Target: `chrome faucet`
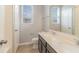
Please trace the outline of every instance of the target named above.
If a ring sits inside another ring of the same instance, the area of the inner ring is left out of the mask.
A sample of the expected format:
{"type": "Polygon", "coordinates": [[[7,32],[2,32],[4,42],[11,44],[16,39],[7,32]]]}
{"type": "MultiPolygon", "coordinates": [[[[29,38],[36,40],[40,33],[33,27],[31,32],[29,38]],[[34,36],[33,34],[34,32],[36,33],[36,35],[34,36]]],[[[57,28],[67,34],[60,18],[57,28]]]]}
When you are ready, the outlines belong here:
{"type": "Polygon", "coordinates": [[[7,40],[1,40],[0,43],[0,45],[6,44],[7,42],[7,40]]]}

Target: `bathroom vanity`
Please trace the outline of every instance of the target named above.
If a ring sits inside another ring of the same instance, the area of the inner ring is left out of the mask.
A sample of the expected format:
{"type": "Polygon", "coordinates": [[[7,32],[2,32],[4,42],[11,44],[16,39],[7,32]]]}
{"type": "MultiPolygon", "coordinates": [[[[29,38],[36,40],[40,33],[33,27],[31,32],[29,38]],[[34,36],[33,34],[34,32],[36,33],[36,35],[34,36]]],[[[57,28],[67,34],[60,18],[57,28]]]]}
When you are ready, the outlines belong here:
{"type": "Polygon", "coordinates": [[[39,52],[42,53],[56,53],[56,52],[46,41],[42,38],[43,37],[39,35],[38,46],[39,52]]]}
{"type": "Polygon", "coordinates": [[[79,41],[78,38],[72,35],[59,32],[55,31],[51,32],[51,31],[47,32],[40,32],[38,36],[39,37],[38,44],[38,49],[40,53],[79,53],[79,44],[78,46],[79,41]]]}

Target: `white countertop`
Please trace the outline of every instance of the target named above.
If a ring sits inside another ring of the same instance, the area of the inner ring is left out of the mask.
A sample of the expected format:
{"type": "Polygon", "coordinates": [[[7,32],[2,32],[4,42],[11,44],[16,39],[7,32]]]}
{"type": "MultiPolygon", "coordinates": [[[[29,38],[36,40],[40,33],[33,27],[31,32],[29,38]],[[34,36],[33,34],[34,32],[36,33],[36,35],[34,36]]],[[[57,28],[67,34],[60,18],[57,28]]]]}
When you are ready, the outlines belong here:
{"type": "Polygon", "coordinates": [[[78,40],[74,40],[74,39],[78,39],[78,38],[72,35],[67,34],[55,31],[54,31],[56,34],[54,36],[53,32],[49,31],[50,32],[42,32],[38,33],[43,37],[41,38],[45,38],[44,39],[51,47],[55,49],[56,52],[61,53],[79,53],[79,45],[77,43],[78,40]]]}

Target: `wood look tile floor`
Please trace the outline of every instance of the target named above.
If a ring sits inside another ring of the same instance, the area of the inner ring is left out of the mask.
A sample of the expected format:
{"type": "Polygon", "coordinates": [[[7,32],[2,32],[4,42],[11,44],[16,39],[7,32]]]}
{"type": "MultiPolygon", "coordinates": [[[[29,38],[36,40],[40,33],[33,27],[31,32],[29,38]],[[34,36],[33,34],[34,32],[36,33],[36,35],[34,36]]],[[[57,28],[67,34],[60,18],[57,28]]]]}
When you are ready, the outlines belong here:
{"type": "Polygon", "coordinates": [[[31,45],[22,45],[18,47],[17,52],[18,53],[39,53],[38,49],[37,48],[33,49],[33,44],[29,44],[31,45]]]}

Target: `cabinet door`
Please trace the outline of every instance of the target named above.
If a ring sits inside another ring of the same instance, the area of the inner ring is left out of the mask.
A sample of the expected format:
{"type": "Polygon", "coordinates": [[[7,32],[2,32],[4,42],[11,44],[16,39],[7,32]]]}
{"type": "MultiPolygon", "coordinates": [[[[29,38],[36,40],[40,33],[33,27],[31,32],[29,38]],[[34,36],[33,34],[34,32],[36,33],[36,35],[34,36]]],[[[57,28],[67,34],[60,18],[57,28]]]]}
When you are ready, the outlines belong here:
{"type": "Polygon", "coordinates": [[[46,53],[46,48],[43,44],[41,45],[42,53],[46,53]]]}
{"type": "Polygon", "coordinates": [[[56,52],[48,43],[47,46],[47,53],[56,53],[56,52]]]}
{"type": "Polygon", "coordinates": [[[48,49],[46,52],[46,53],[50,53],[48,49]]]}
{"type": "Polygon", "coordinates": [[[39,38],[44,46],[46,47],[46,42],[40,35],[39,38]]]}
{"type": "Polygon", "coordinates": [[[38,41],[38,49],[41,54],[42,50],[42,48],[41,50],[42,46],[41,43],[42,45],[40,38],[38,41]]]}

